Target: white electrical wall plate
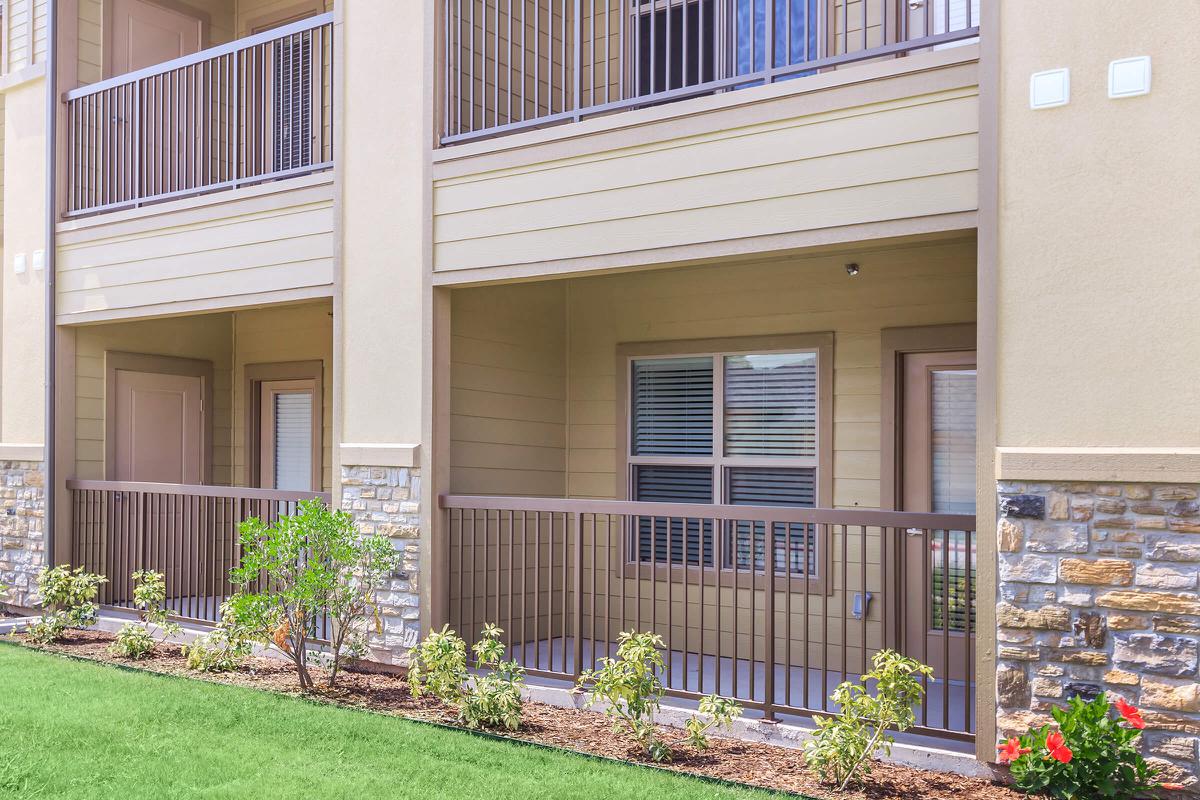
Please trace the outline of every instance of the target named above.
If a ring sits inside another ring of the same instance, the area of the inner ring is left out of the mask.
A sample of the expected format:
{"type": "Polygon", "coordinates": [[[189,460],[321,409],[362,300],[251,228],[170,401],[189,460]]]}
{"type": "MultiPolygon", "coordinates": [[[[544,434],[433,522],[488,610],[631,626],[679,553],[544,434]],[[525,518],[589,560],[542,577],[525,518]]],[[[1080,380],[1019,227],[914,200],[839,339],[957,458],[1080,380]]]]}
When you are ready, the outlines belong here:
{"type": "Polygon", "coordinates": [[[1151,59],[1148,55],[1115,60],[1109,63],[1108,78],[1108,98],[1123,98],[1144,95],[1150,93],[1151,81],[1151,59]]]}
{"type": "Polygon", "coordinates": [[[22,274],[26,272],[26,267],[27,265],[25,253],[19,253],[14,255],[13,262],[13,268],[14,274],[22,274]]]}
{"type": "Polygon", "coordinates": [[[44,269],[45,265],[45,250],[38,249],[32,253],[32,269],[35,271],[40,271],[44,269]]]}

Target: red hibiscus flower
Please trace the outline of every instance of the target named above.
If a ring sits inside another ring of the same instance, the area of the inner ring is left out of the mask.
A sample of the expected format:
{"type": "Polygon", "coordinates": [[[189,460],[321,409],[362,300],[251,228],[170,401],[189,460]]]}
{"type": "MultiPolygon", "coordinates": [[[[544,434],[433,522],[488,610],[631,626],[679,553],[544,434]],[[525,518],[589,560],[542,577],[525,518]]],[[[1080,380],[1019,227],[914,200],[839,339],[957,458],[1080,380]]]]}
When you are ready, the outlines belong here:
{"type": "Polygon", "coordinates": [[[1145,729],[1146,725],[1142,717],[1139,709],[1129,704],[1121,698],[1116,699],[1115,706],[1122,717],[1132,728],[1139,730],[1145,729]]]}
{"type": "Polygon", "coordinates": [[[1019,738],[1013,736],[1003,744],[998,746],[999,755],[998,759],[1000,763],[1011,763],[1018,759],[1021,755],[1031,752],[1030,748],[1020,746],[1019,738]]]}
{"type": "Polygon", "coordinates": [[[1053,731],[1047,735],[1046,742],[1046,746],[1050,757],[1062,763],[1068,763],[1072,760],[1073,754],[1070,748],[1066,746],[1064,736],[1058,731],[1053,731]]]}

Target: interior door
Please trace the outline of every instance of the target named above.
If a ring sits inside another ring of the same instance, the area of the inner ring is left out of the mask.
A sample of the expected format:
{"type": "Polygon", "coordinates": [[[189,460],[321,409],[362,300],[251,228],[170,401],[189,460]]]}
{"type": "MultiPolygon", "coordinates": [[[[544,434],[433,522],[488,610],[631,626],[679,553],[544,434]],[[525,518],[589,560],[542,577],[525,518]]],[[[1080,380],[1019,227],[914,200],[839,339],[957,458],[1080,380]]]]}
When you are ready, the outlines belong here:
{"type": "MultiPolygon", "coordinates": [[[[975,514],[976,499],[976,361],[974,351],[904,354],[902,368],[900,496],[903,510],[955,514],[975,514]]],[[[906,654],[934,667],[936,676],[959,680],[965,679],[973,650],[975,625],[973,604],[976,576],[976,539],[961,531],[923,531],[912,529],[905,535],[904,592],[904,646],[906,654]]]]}
{"type": "Polygon", "coordinates": [[[198,17],[145,0],[112,0],[109,30],[110,58],[108,62],[110,76],[119,75],[192,54],[203,48],[203,23],[198,17]]]}
{"type": "Polygon", "coordinates": [[[204,461],[203,434],[203,379],[197,376],[192,376],[117,370],[115,385],[115,480],[193,485],[202,483],[204,461]]]}

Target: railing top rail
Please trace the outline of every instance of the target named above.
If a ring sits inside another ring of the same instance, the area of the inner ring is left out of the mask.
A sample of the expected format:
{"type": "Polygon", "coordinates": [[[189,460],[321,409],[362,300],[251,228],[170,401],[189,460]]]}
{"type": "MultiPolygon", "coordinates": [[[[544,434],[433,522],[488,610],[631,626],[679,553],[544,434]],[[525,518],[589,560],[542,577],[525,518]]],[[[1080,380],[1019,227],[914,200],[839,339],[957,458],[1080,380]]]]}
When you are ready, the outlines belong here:
{"type": "Polygon", "coordinates": [[[975,531],[977,522],[974,515],[942,514],[899,511],[804,508],[798,507],[678,503],[493,496],[441,495],[438,502],[442,509],[455,509],[599,514],[627,516],[679,517],[741,521],[750,520],[777,523],[808,523],[893,528],[914,528],[957,531],[975,531]]]}
{"type": "Polygon", "coordinates": [[[116,87],[136,82],[145,78],[166,73],[238,51],[331,24],[335,21],[333,12],[310,17],[260,33],[219,45],[185,56],[107,79],[68,91],[63,96],[64,101],[71,101],[116,87]]]}
{"type": "Polygon", "coordinates": [[[291,501],[313,499],[320,499],[328,504],[331,500],[331,493],[260,489],[256,488],[219,486],[211,485],[191,485],[145,482],[86,480],[68,480],[65,487],[69,490],[78,490],[132,492],[240,499],[274,501],[291,501]]]}

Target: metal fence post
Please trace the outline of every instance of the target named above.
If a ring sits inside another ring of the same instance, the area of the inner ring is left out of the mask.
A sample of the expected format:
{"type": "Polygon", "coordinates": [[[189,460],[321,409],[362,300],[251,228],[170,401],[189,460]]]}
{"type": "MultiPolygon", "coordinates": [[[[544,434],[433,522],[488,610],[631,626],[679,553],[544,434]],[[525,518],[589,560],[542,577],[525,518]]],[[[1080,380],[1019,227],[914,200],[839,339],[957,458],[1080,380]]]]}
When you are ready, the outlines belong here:
{"type": "Polygon", "coordinates": [[[583,533],[583,516],[581,512],[576,512],[572,514],[575,535],[573,560],[574,622],[573,657],[574,661],[572,675],[577,684],[582,671],[583,646],[582,648],[583,614],[582,575],[583,567],[583,545],[582,541],[583,533]]]}
{"type": "Polygon", "coordinates": [[[775,693],[775,554],[775,522],[765,521],[767,544],[764,556],[766,579],[764,598],[765,621],[764,626],[764,691],[763,714],[764,721],[771,723],[777,722],[774,711],[775,693]]]}

